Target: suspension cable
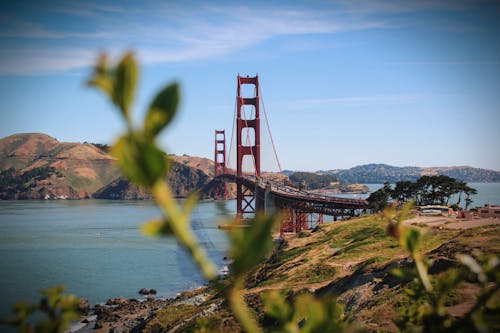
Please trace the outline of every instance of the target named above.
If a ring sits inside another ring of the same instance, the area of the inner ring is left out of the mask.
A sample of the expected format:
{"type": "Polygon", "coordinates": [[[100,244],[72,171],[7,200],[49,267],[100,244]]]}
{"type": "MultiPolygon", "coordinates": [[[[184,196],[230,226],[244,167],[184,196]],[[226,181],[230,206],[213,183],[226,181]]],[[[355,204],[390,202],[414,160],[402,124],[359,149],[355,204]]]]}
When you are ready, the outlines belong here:
{"type": "MultiPolygon", "coordinates": [[[[235,130],[236,126],[237,112],[238,112],[237,107],[237,97],[235,100],[234,106],[233,125],[231,132],[231,135],[230,146],[227,158],[226,167],[227,168],[229,169],[230,163],[230,158],[233,145],[233,137],[235,130]]],[[[237,92],[237,87],[236,90],[236,96],[238,95],[237,92]]],[[[237,160],[236,163],[237,165],[237,160]]]]}
{"type": "Polygon", "coordinates": [[[261,98],[267,127],[270,137],[273,149],[276,159],[280,173],[282,172],[281,165],[278,156],[277,152],[272,135],[270,128],[270,127],[267,114],[265,107],[263,95],[262,90],[262,88],[259,84],[260,94],[260,98],[261,98]]]}

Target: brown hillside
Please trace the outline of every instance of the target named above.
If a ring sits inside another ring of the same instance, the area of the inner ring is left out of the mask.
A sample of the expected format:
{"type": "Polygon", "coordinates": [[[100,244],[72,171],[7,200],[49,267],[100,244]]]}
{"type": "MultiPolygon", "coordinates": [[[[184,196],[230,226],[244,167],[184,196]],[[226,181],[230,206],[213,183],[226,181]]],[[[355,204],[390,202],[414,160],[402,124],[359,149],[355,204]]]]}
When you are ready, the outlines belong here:
{"type": "Polygon", "coordinates": [[[118,170],[114,165],[111,157],[90,144],[60,142],[46,134],[34,133],[12,135],[0,140],[0,171],[2,171],[2,186],[0,190],[0,197],[6,199],[32,199],[57,198],[76,199],[90,197],[93,192],[107,184],[119,176],[118,170]]]}
{"type": "Polygon", "coordinates": [[[185,155],[179,156],[181,155],[169,155],[169,158],[178,163],[192,168],[200,170],[208,176],[213,177],[214,175],[214,162],[207,158],[185,155]]]}

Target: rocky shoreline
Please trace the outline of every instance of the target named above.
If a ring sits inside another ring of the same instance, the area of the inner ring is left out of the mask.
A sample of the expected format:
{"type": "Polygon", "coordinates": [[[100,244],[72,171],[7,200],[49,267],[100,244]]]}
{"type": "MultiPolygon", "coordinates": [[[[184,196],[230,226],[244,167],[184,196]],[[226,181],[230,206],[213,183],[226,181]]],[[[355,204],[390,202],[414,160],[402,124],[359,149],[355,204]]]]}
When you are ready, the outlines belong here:
{"type": "MultiPolygon", "coordinates": [[[[102,333],[108,333],[141,332],[145,327],[148,320],[152,318],[157,311],[167,306],[182,304],[191,305],[198,305],[204,302],[208,296],[208,287],[200,287],[200,288],[180,293],[174,298],[155,298],[150,292],[145,299],[129,298],[118,298],[110,299],[104,304],[96,304],[90,309],[89,305],[84,300],[79,308],[84,315],[80,322],[74,324],[67,332],[76,333],[85,333],[89,332],[102,333]]],[[[145,295],[142,289],[139,293],[145,295]]]]}

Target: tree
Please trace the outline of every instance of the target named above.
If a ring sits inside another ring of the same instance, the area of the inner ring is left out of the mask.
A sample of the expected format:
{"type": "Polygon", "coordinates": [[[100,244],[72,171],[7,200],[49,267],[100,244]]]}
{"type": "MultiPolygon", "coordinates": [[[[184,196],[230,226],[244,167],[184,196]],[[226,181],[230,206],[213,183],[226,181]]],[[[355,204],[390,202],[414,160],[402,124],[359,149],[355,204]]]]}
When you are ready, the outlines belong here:
{"type": "Polygon", "coordinates": [[[388,202],[390,197],[391,197],[392,189],[389,183],[385,182],[383,187],[372,193],[370,195],[367,199],[369,205],[372,210],[377,212],[383,210],[386,206],[388,202]]]}
{"type": "Polygon", "coordinates": [[[395,188],[393,189],[391,194],[391,198],[398,201],[399,202],[406,202],[413,198],[416,192],[416,184],[410,181],[400,181],[395,184],[395,188]]]}
{"type": "Polygon", "coordinates": [[[465,204],[465,210],[467,210],[469,205],[474,201],[469,197],[472,195],[473,195],[477,194],[477,190],[466,185],[463,191],[466,195],[465,204]]]}
{"type": "Polygon", "coordinates": [[[391,198],[400,202],[406,202],[413,199],[419,205],[449,205],[451,197],[456,194],[458,194],[456,205],[459,206],[461,202],[463,193],[467,195],[466,204],[466,210],[471,201],[470,196],[478,192],[474,189],[468,187],[466,183],[445,175],[424,175],[418,179],[415,183],[408,181],[403,181],[397,182],[391,193],[391,198]]]}

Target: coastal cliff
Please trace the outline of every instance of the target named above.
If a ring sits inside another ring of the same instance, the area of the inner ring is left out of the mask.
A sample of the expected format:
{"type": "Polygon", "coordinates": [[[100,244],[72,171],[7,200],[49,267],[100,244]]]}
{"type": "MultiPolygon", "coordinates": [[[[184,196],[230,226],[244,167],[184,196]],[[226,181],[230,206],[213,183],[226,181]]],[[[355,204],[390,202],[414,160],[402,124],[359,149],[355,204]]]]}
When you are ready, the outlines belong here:
{"type": "MultiPolygon", "coordinates": [[[[14,134],[0,140],[0,199],[8,200],[29,199],[84,199],[88,198],[136,200],[151,199],[151,194],[123,179],[111,156],[107,152],[108,146],[88,143],[75,143],[61,142],[45,134],[37,133],[14,134]]],[[[184,197],[194,191],[198,191],[203,189],[210,190],[207,186],[213,177],[213,163],[210,159],[196,157],[171,155],[171,170],[167,179],[176,197],[184,197]]]]}
{"type": "MultiPolygon", "coordinates": [[[[201,170],[176,162],[172,162],[171,170],[167,178],[168,183],[171,188],[174,195],[180,198],[188,196],[191,192],[204,190],[212,178],[201,170]]],[[[148,200],[152,199],[151,193],[145,190],[123,178],[119,177],[107,185],[95,192],[92,197],[96,199],[129,200],[148,200]]]]}

